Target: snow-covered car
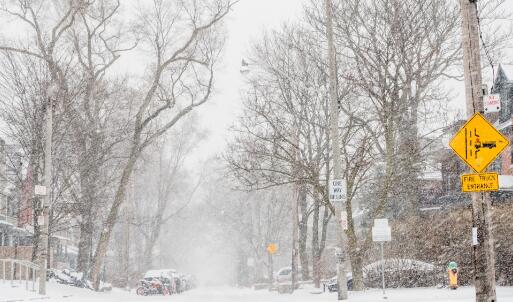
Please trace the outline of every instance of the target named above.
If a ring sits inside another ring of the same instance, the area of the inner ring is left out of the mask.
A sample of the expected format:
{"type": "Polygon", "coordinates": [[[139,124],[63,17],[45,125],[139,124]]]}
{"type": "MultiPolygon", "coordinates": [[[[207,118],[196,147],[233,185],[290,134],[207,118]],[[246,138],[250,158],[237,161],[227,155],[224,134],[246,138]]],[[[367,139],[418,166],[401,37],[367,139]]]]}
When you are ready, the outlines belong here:
{"type": "MultiPolygon", "coordinates": [[[[325,285],[327,288],[329,292],[334,292],[338,291],[338,283],[337,276],[335,276],[329,280],[325,285]]],[[[348,273],[346,274],[347,282],[347,288],[348,290],[352,290],[353,288],[353,284],[352,273],[348,273]]]]}
{"type": "MultiPolygon", "coordinates": [[[[275,281],[278,283],[291,282],[292,276],[292,268],[290,267],[284,267],[279,270],[278,271],[275,276],[275,281]]],[[[297,272],[298,270],[298,280],[302,280],[301,267],[298,267],[297,272]]]]}
{"type": "Polygon", "coordinates": [[[143,278],[147,280],[154,278],[156,278],[160,280],[168,289],[170,293],[177,293],[178,291],[177,287],[177,283],[179,283],[179,276],[176,270],[174,269],[159,269],[155,270],[150,270],[145,273],[143,278]]]}
{"type": "Polygon", "coordinates": [[[176,277],[177,275],[177,271],[173,269],[160,269],[156,270],[150,270],[145,273],[144,278],[166,278],[170,279],[176,277]]]}

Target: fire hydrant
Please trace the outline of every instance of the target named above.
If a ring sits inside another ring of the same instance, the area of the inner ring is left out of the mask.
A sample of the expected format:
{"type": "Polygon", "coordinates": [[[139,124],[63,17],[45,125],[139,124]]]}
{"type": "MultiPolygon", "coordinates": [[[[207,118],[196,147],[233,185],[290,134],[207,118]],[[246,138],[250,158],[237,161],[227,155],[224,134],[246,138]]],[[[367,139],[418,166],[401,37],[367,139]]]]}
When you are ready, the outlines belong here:
{"type": "Polygon", "coordinates": [[[450,262],[448,266],[448,274],[449,284],[449,288],[454,290],[458,288],[458,268],[456,262],[450,262]]]}

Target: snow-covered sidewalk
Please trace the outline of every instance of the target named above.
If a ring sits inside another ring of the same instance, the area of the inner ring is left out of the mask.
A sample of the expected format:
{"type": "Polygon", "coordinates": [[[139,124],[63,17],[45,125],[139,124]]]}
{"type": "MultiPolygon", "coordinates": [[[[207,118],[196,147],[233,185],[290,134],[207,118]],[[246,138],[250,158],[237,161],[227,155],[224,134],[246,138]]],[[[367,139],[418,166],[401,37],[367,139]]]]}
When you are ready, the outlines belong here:
{"type": "MultiPolygon", "coordinates": [[[[233,302],[237,301],[252,302],[286,302],[290,301],[299,302],[336,301],[336,293],[316,293],[311,289],[304,289],[297,291],[293,295],[287,294],[281,295],[275,292],[261,291],[256,291],[248,289],[239,289],[227,287],[197,289],[175,296],[155,296],[143,297],[121,290],[116,290],[106,293],[98,293],[87,290],[52,283],[48,284],[48,295],[43,297],[25,290],[25,284],[12,288],[9,283],[4,284],[0,283],[0,302],[29,301],[46,301],[51,302],[58,301],[81,302],[91,301],[104,302],[172,301],[183,302],[233,302]]],[[[453,291],[446,289],[427,288],[405,289],[395,289],[387,290],[387,301],[396,302],[466,302],[474,300],[474,288],[466,287],[453,291]]],[[[371,302],[384,301],[380,290],[369,290],[364,292],[350,293],[349,301],[360,302],[371,302]]],[[[499,302],[513,301],[513,287],[501,287],[497,289],[499,302]]]]}

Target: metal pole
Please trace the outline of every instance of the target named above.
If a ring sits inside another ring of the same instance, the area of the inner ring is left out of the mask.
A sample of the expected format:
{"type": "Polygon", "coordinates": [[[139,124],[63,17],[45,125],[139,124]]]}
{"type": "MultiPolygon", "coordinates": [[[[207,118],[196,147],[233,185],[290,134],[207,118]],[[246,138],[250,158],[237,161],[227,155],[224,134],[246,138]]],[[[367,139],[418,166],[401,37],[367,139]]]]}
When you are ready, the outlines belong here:
{"type": "Polygon", "coordinates": [[[273,255],[270,253],[268,253],[269,257],[269,281],[270,283],[269,290],[271,290],[273,286],[273,279],[274,281],[273,274],[273,255]]]}
{"type": "MultiPolygon", "coordinates": [[[[331,0],[326,0],[325,2],[328,48],[329,74],[329,87],[330,109],[331,146],[332,152],[333,174],[333,179],[340,179],[342,174],[340,157],[341,157],[339,142],[340,142],[339,121],[339,108],[337,92],[337,81],[336,58],[335,47],[333,37],[333,27],[332,4],[331,0]]],[[[341,224],[341,209],[344,208],[344,200],[340,203],[334,202],[336,222],[336,229],[338,240],[338,247],[340,253],[337,258],[337,271],[338,293],[338,300],[347,300],[348,296],[347,290],[346,267],[345,269],[346,253],[345,249],[346,235],[341,224]]]]}
{"type": "Polygon", "coordinates": [[[383,297],[386,298],[386,294],[385,289],[386,288],[385,283],[385,276],[384,259],[384,253],[383,242],[380,242],[381,250],[381,259],[382,277],[382,283],[383,293],[383,297]]]}
{"type": "Polygon", "coordinates": [[[35,291],[35,287],[36,275],[36,270],[34,269],[32,269],[32,291],[35,291]]]}
{"type": "Polygon", "coordinates": [[[44,185],[46,188],[46,193],[43,197],[42,207],[43,211],[43,223],[41,232],[39,266],[40,264],[39,279],[39,295],[46,295],[46,267],[49,262],[48,256],[49,224],[49,213],[48,209],[50,204],[51,179],[52,157],[51,151],[52,153],[53,119],[53,94],[48,97],[48,106],[46,112],[46,122],[44,160],[45,163],[44,168],[44,185]]]}
{"type": "MultiPolygon", "coordinates": [[[[495,270],[495,266],[493,238],[491,228],[492,224],[490,210],[491,206],[489,193],[471,193],[472,203],[472,207],[473,227],[477,227],[478,233],[478,244],[473,247],[474,283],[476,294],[476,301],[481,302],[496,302],[495,270]]],[[[462,20],[463,46],[463,56],[467,113],[469,117],[478,112],[484,112],[482,97],[482,80],[480,54],[480,45],[477,4],[477,0],[460,0],[462,20]]]]}

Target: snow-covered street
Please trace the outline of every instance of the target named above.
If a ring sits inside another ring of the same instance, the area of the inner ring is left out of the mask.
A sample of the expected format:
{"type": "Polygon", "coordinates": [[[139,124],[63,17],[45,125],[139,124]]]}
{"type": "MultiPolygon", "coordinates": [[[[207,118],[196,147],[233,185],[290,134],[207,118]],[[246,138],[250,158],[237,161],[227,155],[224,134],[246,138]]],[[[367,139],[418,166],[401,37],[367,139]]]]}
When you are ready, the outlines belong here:
{"type": "MultiPolygon", "coordinates": [[[[70,301],[83,302],[87,301],[112,302],[161,301],[194,302],[233,302],[237,301],[252,302],[277,302],[294,301],[299,302],[336,301],[336,293],[317,293],[312,289],[302,289],[291,295],[287,294],[281,295],[275,292],[269,292],[265,290],[257,291],[249,289],[240,289],[228,287],[201,288],[179,295],[171,296],[148,296],[144,297],[116,289],[108,293],[97,293],[87,290],[51,283],[49,287],[49,294],[43,297],[24,289],[24,285],[13,288],[8,284],[0,284],[0,302],[15,301],[70,301]]],[[[475,295],[472,287],[465,287],[454,291],[446,289],[426,288],[404,289],[395,289],[387,290],[387,301],[400,302],[412,301],[419,302],[456,302],[471,301],[475,295]]],[[[374,302],[383,300],[381,290],[374,289],[356,293],[351,291],[348,301],[361,302],[374,302]]],[[[498,301],[513,301],[513,287],[499,287],[497,291],[498,301]]]]}

